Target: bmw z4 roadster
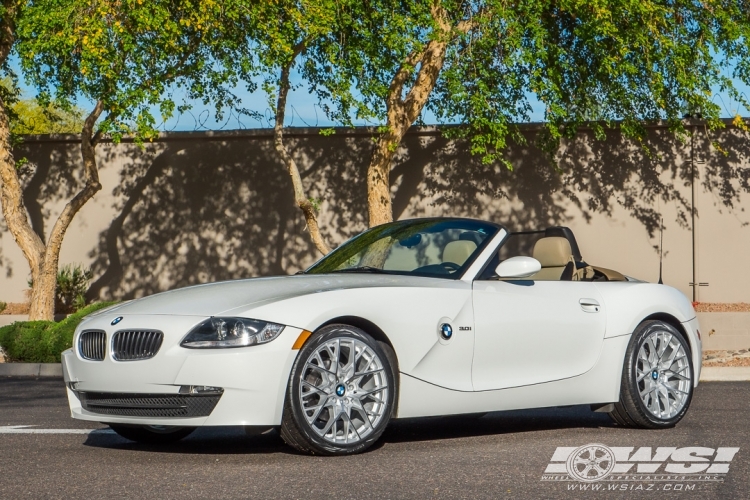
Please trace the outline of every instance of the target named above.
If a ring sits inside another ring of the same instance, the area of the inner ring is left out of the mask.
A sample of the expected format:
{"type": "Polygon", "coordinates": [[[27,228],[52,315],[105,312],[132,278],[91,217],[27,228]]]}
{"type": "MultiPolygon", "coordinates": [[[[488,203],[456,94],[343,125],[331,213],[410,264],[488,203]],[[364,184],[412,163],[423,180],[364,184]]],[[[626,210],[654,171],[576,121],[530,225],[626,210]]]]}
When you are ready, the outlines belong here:
{"type": "Polygon", "coordinates": [[[140,442],[170,442],[185,437],[198,426],[245,426],[278,427],[285,442],[302,452],[327,455],[353,454],[369,448],[381,435],[391,419],[583,404],[610,414],[618,425],[645,428],[672,427],[685,416],[701,371],[701,341],[696,313],[684,295],[670,286],[646,283],[584,262],[572,232],[565,226],[515,234],[494,223],[454,218],[403,220],[373,228],[351,239],[298,275],[240,280],[179,289],[121,304],[87,317],[76,330],[73,347],[61,356],[72,417],[105,423],[123,437],[140,442]]]}

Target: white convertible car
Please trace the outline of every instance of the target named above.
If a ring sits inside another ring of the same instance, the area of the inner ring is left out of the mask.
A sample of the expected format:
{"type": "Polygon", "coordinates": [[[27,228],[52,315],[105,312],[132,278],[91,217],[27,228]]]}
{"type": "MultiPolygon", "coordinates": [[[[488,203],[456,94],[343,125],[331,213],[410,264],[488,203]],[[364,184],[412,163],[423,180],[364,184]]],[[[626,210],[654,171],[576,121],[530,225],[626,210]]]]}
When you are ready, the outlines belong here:
{"type": "Polygon", "coordinates": [[[570,229],[557,227],[535,232],[510,233],[498,224],[467,219],[439,218],[400,221],[373,228],[346,242],[299,275],[251,279],[194,286],[131,301],[97,313],[82,321],[75,334],[73,348],[64,352],[62,358],[72,417],[106,423],[120,435],[140,442],[170,442],[186,436],[197,427],[234,425],[279,427],[284,441],[300,451],[316,454],[350,454],[365,450],[377,440],[391,419],[583,404],[610,414],[619,425],[649,428],[672,427],[685,415],[701,373],[701,340],[692,304],[675,288],[640,281],[584,263],[570,229]]]}

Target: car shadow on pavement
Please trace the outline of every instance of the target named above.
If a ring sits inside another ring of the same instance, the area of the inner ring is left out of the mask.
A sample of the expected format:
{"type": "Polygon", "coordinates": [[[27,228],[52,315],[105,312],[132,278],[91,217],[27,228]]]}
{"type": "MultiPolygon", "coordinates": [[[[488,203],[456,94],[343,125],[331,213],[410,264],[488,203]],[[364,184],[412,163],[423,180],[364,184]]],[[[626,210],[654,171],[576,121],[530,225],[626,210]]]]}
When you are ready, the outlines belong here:
{"type": "Polygon", "coordinates": [[[482,414],[460,415],[440,417],[404,419],[392,421],[379,442],[386,443],[393,443],[461,438],[489,435],[510,434],[525,432],[543,431],[561,429],[615,427],[607,414],[592,412],[587,404],[578,406],[496,412],[482,414]]]}
{"type": "Polygon", "coordinates": [[[90,434],[83,444],[90,447],[164,453],[189,454],[199,455],[204,454],[228,455],[239,454],[254,454],[293,453],[292,449],[285,444],[276,430],[272,430],[264,434],[248,436],[240,425],[229,427],[209,427],[199,428],[186,438],[175,443],[165,444],[146,444],[130,441],[112,432],[90,434]]]}
{"type": "MultiPolygon", "coordinates": [[[[591,412],[587,405],[570,407],[512,411],[442,417],[414,418],[394,420],[370,451],[377,450],[385,444],[424,441],[436,441],[450,439],[562,429],[614,427],[607,414],[591,412]]],[[[91,447],[164,453],[229,455],[236,454],[296,454],[295,450],[285,444],[276,429],[257,435],[247,435],[241,427],[207,427],[198,429],[185,439],[173,444],[150,445],[131,442],[111,432],[99,432],[90,434],[84,444],[91,447]]]]}

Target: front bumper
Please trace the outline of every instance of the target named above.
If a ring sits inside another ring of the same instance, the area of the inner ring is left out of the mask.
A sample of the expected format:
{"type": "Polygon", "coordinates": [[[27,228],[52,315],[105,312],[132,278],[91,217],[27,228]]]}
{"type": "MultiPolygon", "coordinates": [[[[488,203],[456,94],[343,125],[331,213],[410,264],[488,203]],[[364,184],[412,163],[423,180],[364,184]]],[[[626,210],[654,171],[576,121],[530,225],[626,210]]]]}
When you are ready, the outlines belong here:
{"type": "Polygon", "coordinates": [[[279,425],[290,371],[299,351],[291,349],[302,330],[287,326],[278,338],[267,344],[246,347],[217,349],[185,349],[178,344],[190,329],[206,318],[197,316],[128,315],[116,327],[109,324],[110,318],[93,318],[81,324],[74,338],[74,348],[64,352],[62,356],[63,371],[72,418],[107,423],[194,426],[247,425],[279,425]],[[123,396],[172,395],[177,397],[182,386],[207,386],[223,388],[223,392],[209,415],[194,417],[133,416],[117,415],[88,411],[81,402],[81,394],[115,393],[123,396]],[[164,341],[158,353],[151,359],[135,361],[115,361],[111,355],[111,337],[114,332],[126,328],[144,328],[161,330],[164,334],[164,341]],[[93,361],[83,359],[76,348],[80,331],[90,329],[105,330],[109,346],[103,361],[93,361]]]}
{"type": "Polygon", "coordinates": [[[695,373],[694,382],[694,386],[697,386],[699,382],[702,366],[702,341],[699,333],[700,327],[697,317],[696,317],[691,320],[682,323],[683,327],[687,333],[692,355],[693,368],[695,373]]]}

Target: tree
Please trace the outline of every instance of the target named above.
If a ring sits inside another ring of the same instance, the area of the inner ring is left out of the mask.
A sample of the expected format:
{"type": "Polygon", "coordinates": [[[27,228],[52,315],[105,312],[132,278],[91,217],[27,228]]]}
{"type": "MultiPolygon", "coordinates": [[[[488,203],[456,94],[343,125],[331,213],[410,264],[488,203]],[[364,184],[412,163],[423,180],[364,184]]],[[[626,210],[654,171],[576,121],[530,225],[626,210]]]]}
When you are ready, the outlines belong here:
{"type": "Polygon", "coordinates": [[[52,102],[43,107],[33,99],[21,99],[12,106],[15,118],[11,120],[11,132],[15,135],[62,134],[78,134],[83,127],[83,115],[84,111],[79,108],[61,109],[52,102]]]}
{"type": "Polygon", "coordinates": [[[562,137],[572,137],[583,123],[592,125],[599,137],[617,120],[627,136],[641,140],[644,122],[665,120],[675,134],[685,137],[684,114],[699,112],[709,128],[721,127],[719,106],[711,101],[714,87],[725,91],[747,108],[749,104],[733,85],[732,77],[750,82],[750,28],[745,1],[709,2],[647,0],[635,3],[618,0],[542,2],[538,0],[502,1],[429,0],[420,2],[376,0],[353,5],[341,39],[339,62],[348,66],[347,72],[356,76],[356,86],[371,115],[382,124],[367,173],[369,220],[371,226],[391,221],[390,164],[404,135],[426,110],[431,110],[441,123],[458,125],[445,130],[448,136],[468,140],[471,151],[485,163],[504,162],[503,152],[508,140],[523,140],[515,123],[528,121],[531,108],[529,95],[535,95],[545,107],[545,145],[552,154],[562,137]]]}
{"type": "Polygon", "coordinates": [[[35,99],[30,99],[23,95],[12,78],[7,77],[0,81],[4,93],[13,97],[8,108],[8,115],[10,124],[11,134],[17,136],[43,134],[78,134],[83,124],[83,117],[84,111],[77,107],[67,110],[62,109],[53,102],[45,107],[41,106],[35,99]]]}
{"type": "Polygon", "coordinates": [[[288,94],[291,88],[291,74],[297,63],[310,92],[318,95],[321,107],[329,118],[344,125],[351,125],[350,109],[359,105],[351,94],[352,76],[346,73],[347,67],[337,62],[338,36],[346,29],[341,23],[350,21],[343,13],[351,10],[351,0],[281,0],[276,2],[247,2],[245,21],[248,35],[244,49],[236,59],[230,61],[234,67],[238,62],[249,58],[254,62],[247,66],[253,69],[253,73],[239,75],[247,81],[260,77],[262,86],[274,115],[274,145],[280,159],[289,173],[295,203],[303,213],[312,242],[321,254],[329,253],[329,248],[320,232],[315,201],[307,195],[298,167],[284,139],[284,126],[288,94]]]}
{"type": "Polygon", "coordinates": [[[71,111],[75,100],[81,97],[93,103],[93,108],[86,117],[81,128],[82,185],[76,195],[68,201],[48,236],[36,234],[30,224],[23,204],[21,183],[11,154],[7,104],[0,109],[0,168],[3,210],[7,225],[23,252],[29,264],[32,280],[30,319],[52,319],[54,312],[54,295],[60,250],[66,230],[79,210],[101,189],[96,158],[96,148],[104,134],[117,141],[125,134],[132,134],[139,143],[156,136],[157,121],[151,111],[156,108],[163,118],[169,117],[177,107],[172,90],[184,86],[189,96],[212,96],[217,103],[232,98],[219,83],[224,75],[215,71],[211,62],[220,60],[223,54],[212,41],[230,36],[236,13],[216,2],[117,0],[82,2],[71,0],[41,0],[26,4],[7,3],[2,13],[0,52],[0,63],[4,63],[13,47],[19,54],[24,75],[38,90],[37,99],[43,108],[54,103],[66,111],[71,111]],[[17,13],[23,6],[23,16],[17,13]]]}

